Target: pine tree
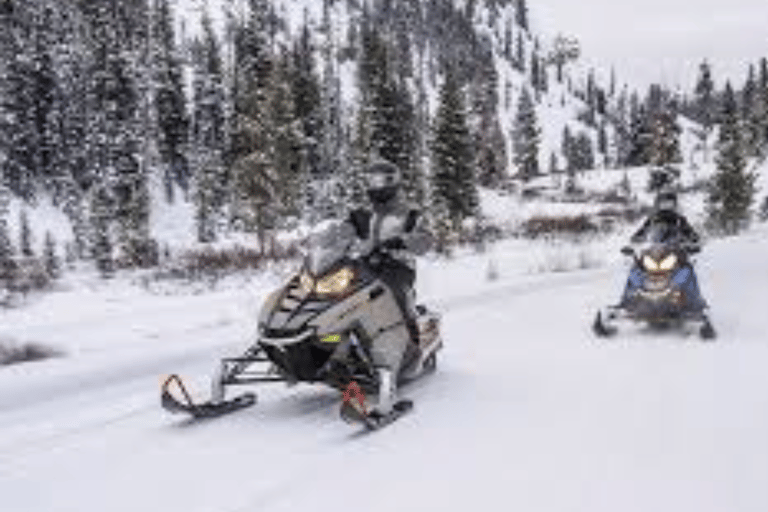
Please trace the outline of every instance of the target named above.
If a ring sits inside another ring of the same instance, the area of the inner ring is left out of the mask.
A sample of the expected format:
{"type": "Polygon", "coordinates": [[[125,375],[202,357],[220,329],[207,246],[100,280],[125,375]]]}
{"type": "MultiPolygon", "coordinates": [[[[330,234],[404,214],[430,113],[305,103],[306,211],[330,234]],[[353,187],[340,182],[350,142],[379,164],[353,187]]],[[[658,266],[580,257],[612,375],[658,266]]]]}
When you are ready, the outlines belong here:
{"type": "Polygon", "coordinates": [[[463,220],[476,215],[479,205],[478,194],[475,183],[472,148],[463,95],[453,70],[447,70],[440,94],[440,101],[434,125],[435,129],[433,141],[432,205],[433,215],[438,229],[449,229],[455,232],[459,230],[463,220]]]}
{"type": "Polygon", "coordinates": [[[606,128],[606,123],[602,122],[599,126],[598,133],[598,150],[602,156],[602,163],[605,167],[609,166],[608,144],[608,140],[606,128]]]}
{"type": "Polygon", "coordinates": [[[142,129],[142,86],[140,82],[141,71],[135,59],[143,38],[147,37],[144,31],[147,21],[146,2],[139,0],[130,4],[105,5],[102,1],[83,2],[84,16],[88,23],[90,40],[89,45],[93,53],[89,63],[87,88],[88,104],[88,145],[87,162],[91,169],[87,195],[90,204],[94,254],[100,265],[108,260],[112,262],[112,242],[116,243],[121,261],[128,265],[151,265],[154,261],[149,229],[149,192],[141,137],[142,129]],[[109,245],[109,255],[105,252],[109,245]]]}
{"type": "Polygon", "coordinates": [[[192,138],[194,142],[196,167],[196,194],[195,198],[198,240],[203,243],[215,240],[217,221],[228,198],[228,179],[225,167],[225,136],[226,122],[223,104],[226,100],[222,74],[223,70],[218,42],[212,30],[210,19],[206,12],[203,17],[203,39],[194,46],[194,102],[192,122],[192,138]]]}
{"type": "Polygon", "coordinates": [[[727,82],[724,94],[719,137],[716,148],[717,173],[711,179],[707,204],[709,227],[715,231],[727,234],[735,234],[745,227],[750,217],[750,209],[755,195],[754,174],[748,172],[745,155],[737,103],[731,85],[727,82]]]}
{"type": "Polygon", "coordinates": [[[649,150],[650,152],[650,164],[659,167],[663,167],[674,163],[678,163],[682,161],[682,157],[680,149],[679,137],[681,130],[677,121],[677,115],[674,106],[666,103],[655,113],[655,118],[653,123],[649,150]]]}
{"type": "Polygon", "coordinates": [[[630,117],[630,149],[627,160],[628,165],[633,166],[641,166],[649,163],[651,159],[651,151],[653,136],[653,128],[650,117],[646,108],[633,102],[630,117]]]}
{"type": "Polygon", "coordinates": [[[526,0],[516,0],[515,5],[516,22],[519,27],[526,31],[530,30],[529,29],[528,18],[528,11],[527,4],[526,0]]]}
{"type": "Polygon", "coordinates": [[[4,283],[8,281],[12,276],[14,249],[11,240],[8,227],[7,218],[8,211],[7,204],[10,198],[10,194],[0,182],[0,282],[4,283]]]}
{"type": "Polygon", "coordinates": [[[750,64],[747,78],[741,93],[741,116],[743,120],[744,132],[744,145],[747,156],[758,156],[761,152],[763,143],[762,138],[763,126],[764,122],[758,80],[755,74],[754,66],[750,64]]]}
{"type": "Polygon", "coordinates": [[[250,13],[248,19],[237,29],[235,47],[235,75],[234,108],[235,121],[232,152],[232,174],[234,190],[233,221],[247,231],[257,231],[261,249],[265,249],[267,230],[274,226],[277,195],[277,177],[274,171],[274,127],[269,113],[270,97],[272,86],[273,57],[269,43],[268,6],[266,0],[250,0],[250,13]]]}
{"type": "Polygon", "coordinates": [[[762,58],[760,62],[759,73],[756,82],[756,91],[754,109],[754,123],[757,127],[758,152],[762,156],[768,152],[768,59],[762,58]]]}
{"type": "Polygon", "coordinates": [[[20,228],[20,238],[19,245],[20,251],[23,257],[32,257],[34,256],[32,235],[26,210],[22,209],[20,213],[20,220],[19,224],[20,228]]]}
{"type": "Polygon", "coordinates": [[[758,81],[758,86],[756,112],[756,117],[760,120],[761,132],[760,142],[764,153],[768,150],[768,58],[762,58],[760,62],[760,69],[758,81]]]}
{"type": "Polygon", "coordinates": [[[531,55],[530,78],[530,84],[535,96],[538,98],[540,92],[540,83],[541,77],[540,73],[539,60],[537,53],[534,51],[531,55]]]}
{"type": "Polygon", "coordinates": [[[525,51],[525,45],[521,31],[518,34],[516,45],[514,65],[516,69],[522,73],[526,70],[525,51]]]}
{"type": "Polygon", "coordinates": [[[270,113],[275,131],[274,136],[274,168],[277,179],[277,193],[281,207],[277,213],[280,217],[298,219],[302,211],[302,194],[304,186],[305,177],[302,173],[300,150],[301,146],[300,120],[295,117],[295,107],[293,103],[294,96],[291,87],[291,77],[292,73],[290,56],[287,50],[283,48],[278,56],[274,70],[273,79],[273,86],[270,113]]]}
{"type": "Polygon", "coordinates": [[[186,101],[183,88],[181,67],[176,48],[173,14],[168,0],[156,0],[157,6],[154,22],[155,55],[153,64],[154,70],[154,105],[159,130],[158,137],[158,146],[162,162],[165,166],[164,180],[166,199],[169,203],[174,201],[173,186],[180,186],[183,191],[188,190],[189,168],[187,157],[187,138],[189,121],[186,111],[186,101]]]}
{"type": "Polygon", "coordinates": [[[56,252],[56,245],[54,237],[50,232],[46,232],[43,256],[43,262],[46,274],[49,279],[54,279],[59,277],[61,272],[61,261],[56,252]]]}
{"type": "Polygon", "coordinates": [[[704,150],[704,158],[708,159],[707,141],[716,120],[715,105],[715,86],[711,74],[711,68],[708,62],[705,61],[700,64],[698,80],[694,91],[695,97],[694,102],[697,121],[702,125],[701,144],[704,150]]]}
{"type": "Polygon", "coordinates": [[[513,130],[513,139],[514,161],[518,169],[518,175],[525,181],[538,176],[540,172],[538,158],[540,139],[540,133],[534,103],[527,88],[524,88],[519,100],[513,130]]]}

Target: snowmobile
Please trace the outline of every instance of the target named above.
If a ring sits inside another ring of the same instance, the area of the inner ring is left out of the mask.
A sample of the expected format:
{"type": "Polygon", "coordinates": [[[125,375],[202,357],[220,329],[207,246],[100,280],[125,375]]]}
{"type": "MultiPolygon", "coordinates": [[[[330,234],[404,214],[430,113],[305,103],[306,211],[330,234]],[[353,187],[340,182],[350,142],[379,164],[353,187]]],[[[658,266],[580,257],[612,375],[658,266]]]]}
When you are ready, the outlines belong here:
{"type": "MultiPolygon", "coordinates": [[[[256,401],[256,394],[248,392],[227,400],[229,387],[269,382],[300,383],[321,383],[345,392],[345,401],[351,388],[369,396],[378,391],[377,374],[372,366],[369,348],[373,339],[389,329],[403,325],[405,316],[393,293],[373,269],[382,252],[375,250],[368,254],[357,254],[350,249],[354,244],[354,237],[347,234],[338,239],[340,230],[319,240],[306,257],[302,269],[282,287],[267,297],[260,311],[256,339],[240,357],[224,358],[212,380],[212,396],[208,402],[195,404],[179,375],[172,375],[164,381],[161,391],[161,405],[168,411],[189,414],[197,419],[215,417],[253,405],[256,401]]],[[[398,376],[398,384],[404,384],[436,370],[438,352],[442,347],[439,315],[422,305],[416,306],[418,339],[408,345],[398,376]]],[[[394,407],[394,415],[407,412],[413,403],[404,399],[394,407]]],[[[370,428],[389,422],[369,423],[370,428]]]]}
{"type": "Polygon", "coordinates": [[[683,243],[675,237],[670,238],[661,230],[648,236],[651,241],[637,251],[629,246],[622,248],[622,254],[633,258],[638,284],[632,287],[630,283],[620,303],[615,306],[610,306],[597,313],[592,326],[594,333],[601,337],[610,337],[616,334],[618,330],[616,324],[623,320],[644,323],[655,329],[677,328],[693,323],[699,325],[699,336],[706,341],[716,338],[716,333],[706,312],[708,307],[700,297],[692,275],[693,265],[690,257],[700,251],[700,246],[683,243]]]}

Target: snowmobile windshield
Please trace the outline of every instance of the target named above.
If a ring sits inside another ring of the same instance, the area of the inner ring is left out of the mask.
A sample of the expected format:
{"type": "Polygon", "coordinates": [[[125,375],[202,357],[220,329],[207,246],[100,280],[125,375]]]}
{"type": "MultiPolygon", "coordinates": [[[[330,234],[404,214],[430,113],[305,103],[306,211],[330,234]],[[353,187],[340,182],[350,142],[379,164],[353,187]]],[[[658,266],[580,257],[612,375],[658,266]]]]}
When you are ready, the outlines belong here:
{"type": "Polygon", "coordinates": [[[651,227],[646,238],[649,244],[654,245],[666,245],[664,246],[675,244],[678,238],[678,234],[674,228],[674,227],[664,223],[657,223],[651,227]]]}
{"type": "Polygon", "coordinates": [[[315,276],[319,276],[325,273],[336,263],[348,253],[355,240],[355,235],[354,228],[346,222],[332,224],[326,229],[314,235],[310,239],[310,243],[309,252],[306,261],[306,266],[310,273],[315,276]]]}

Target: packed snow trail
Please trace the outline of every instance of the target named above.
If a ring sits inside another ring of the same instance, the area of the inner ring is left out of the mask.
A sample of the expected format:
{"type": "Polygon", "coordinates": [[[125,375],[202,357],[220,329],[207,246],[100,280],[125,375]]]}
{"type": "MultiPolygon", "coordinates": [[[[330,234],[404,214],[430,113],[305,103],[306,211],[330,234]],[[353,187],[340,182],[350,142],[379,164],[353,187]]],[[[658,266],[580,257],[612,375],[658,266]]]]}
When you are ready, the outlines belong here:
{"type": "MultiPolygon", "coordinates": [[[[415,411],[379,433],[360,437],[338,418],[338,393],[319,387],[264,387],[256,406],[216,420],[197,423],[163,413],[158,404],[159,377],[130,372],[102,387],[0,411],[0,492],[4,509],[19,511],[190,511],[209,512],[335,510],[342,504],[357,504],[358,510],[523,510],[527,512],[643,512],[652,511],[745,512],[768,510],[768,328],[764,307],[768,292],[768,239],[763,232],[709,245],[699,259],[700,280],[720,336],[715,343],[702,343],[696,336],[628,330],[611,341],[596,339],[589,328],[596,309],[617,299],[625,269],[619,268],[528,278],[437,300],[444,311],[445,346],[436,374],[406,388],[405,393],[415,401],[415,411]]],[[[188,332],[199,351],[158,373],[177,371],[192,378],[203,395],[206,376],[236,329],[223,325],[188,332]],[[205,354],[204,335],[220,340],[205,354]]],[[[43,370],[28,371],[44,382],[43,370]]],[[[148,362],[148,374],[158,369],[148,362]]]]}

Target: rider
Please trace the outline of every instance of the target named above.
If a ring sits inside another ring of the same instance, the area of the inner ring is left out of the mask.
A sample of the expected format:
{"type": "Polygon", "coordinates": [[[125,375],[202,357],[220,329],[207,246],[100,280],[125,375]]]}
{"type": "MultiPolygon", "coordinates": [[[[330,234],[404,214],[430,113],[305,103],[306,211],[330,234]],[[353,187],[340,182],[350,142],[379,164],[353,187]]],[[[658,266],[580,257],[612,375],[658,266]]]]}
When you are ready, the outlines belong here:
{"type": "Polygon", "coordinates": [[[416,319],[414,286],[416,275],[415,255],[424,253],[429,245],[421,224],[420,211],[407,205],[402,196],[402,173],[398,167],[389,161],[377,159],[365,169],[365,174],[370,208],[362,208],[351,211],[348,222],[354,227],[360,252],[369,255],[369,261],[381,279],[392,291],[405,319],[405,328],[400,336],[380,336],[373,341],[372,352],[373,362],[379,374],[378,404],[373,409],[384,415],[391,410],[395,400],[397,375],[408,347],[408,337],[413,344],[418,343],[418,329],[416,319]]]}
{"type": "MultiPolygon", "coordinates": [[[[685,217],[679,212],[677,195],[672,187],[664,187],[656,196],[653,213],[646,220],[643,224],[631,237],[632,244],[641,244],[648,241],[648,237],[653,233],[662,233],[662,240],[654,240],[660,242],[676,239],[677,243],[685,247],[698,249],[701,239],[685,217]]],[[[695,273],[692,266],[688,263],[684,267],[681,273],[675,277],[675,281],[679,282],[685,291],[690,305],[695,309],[702,309],[707,306],[701,295],[695,273]]],[[[621,303],[625,305],[633,293],[642,286],[645,276],[643,269],[636,264],[632,269],[623,295],[621,303]]]]}

